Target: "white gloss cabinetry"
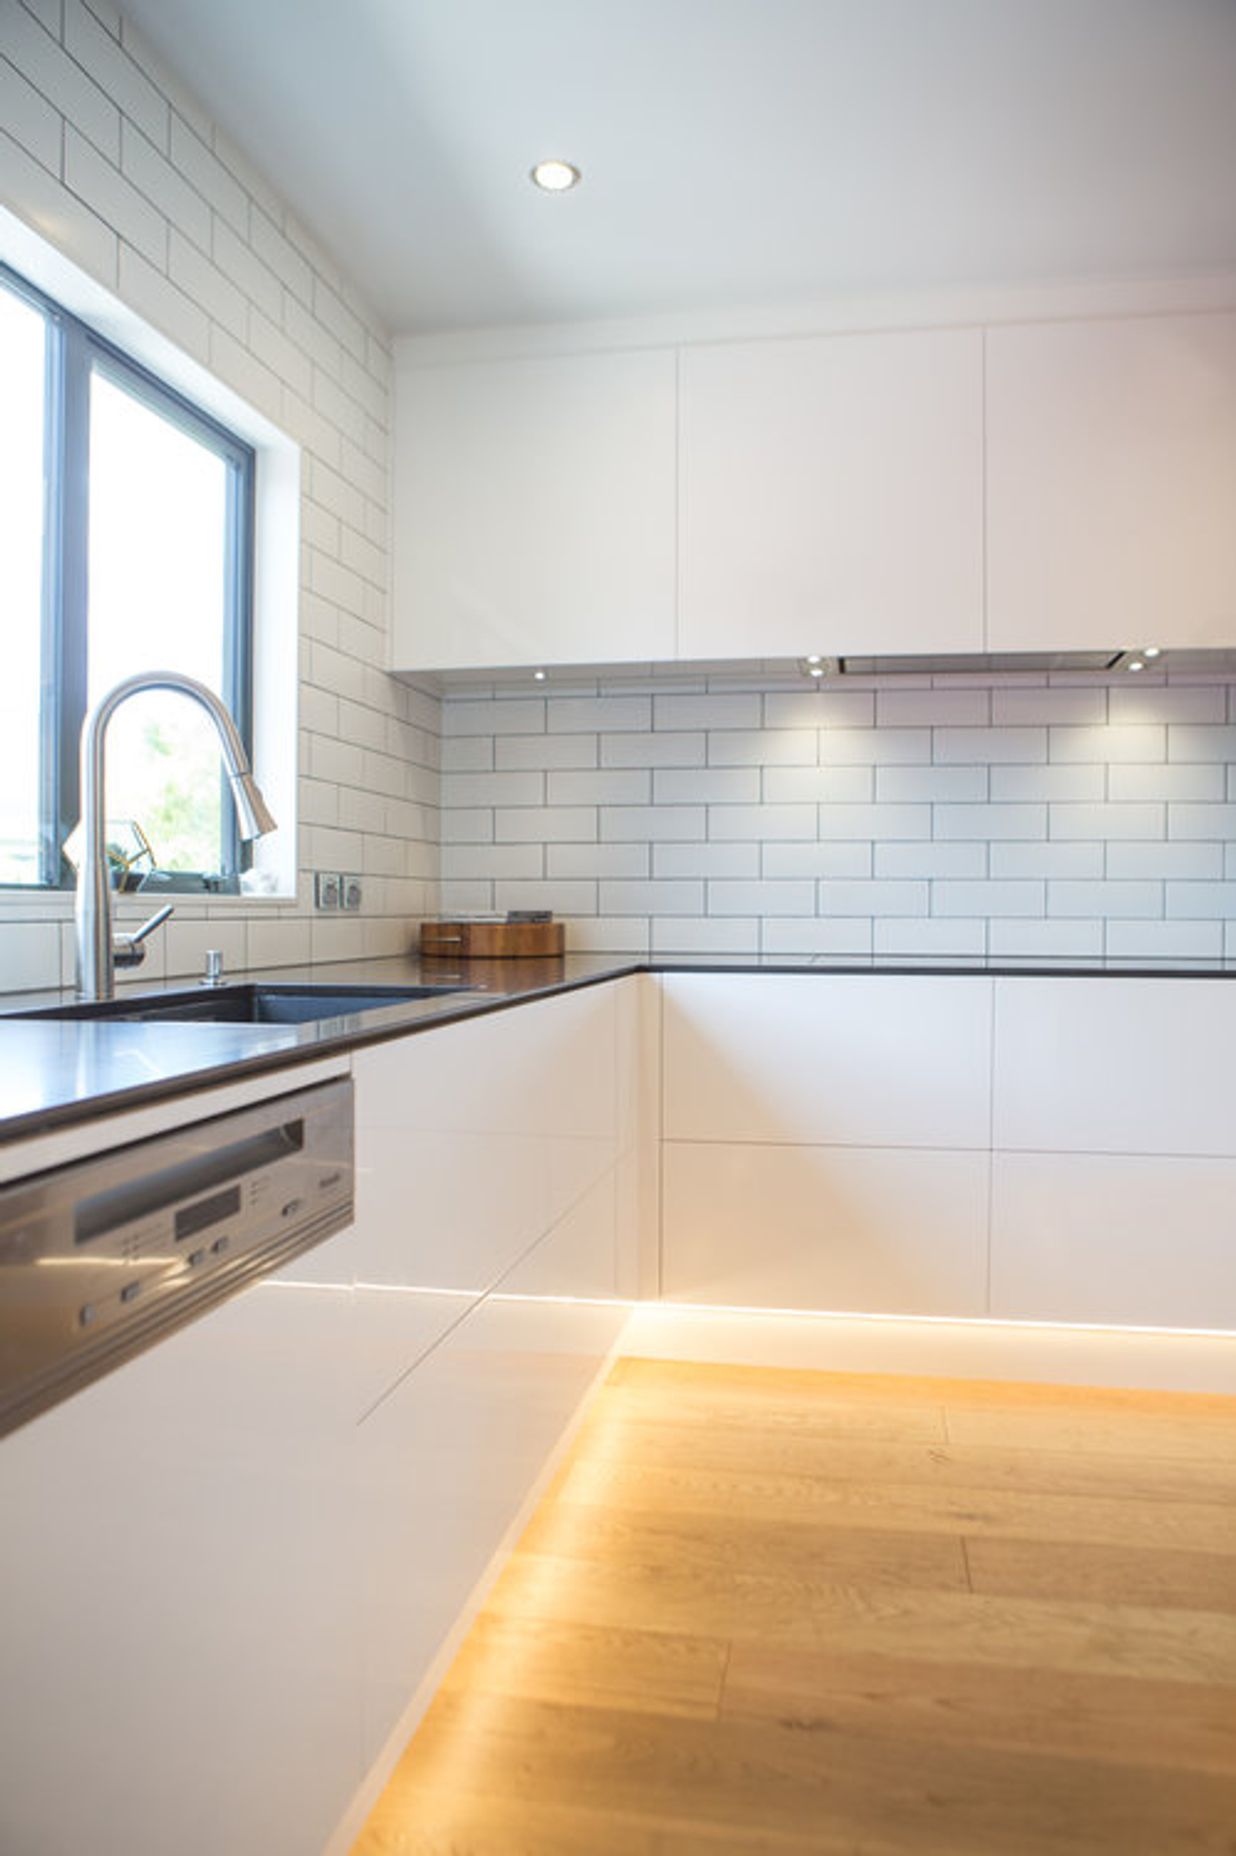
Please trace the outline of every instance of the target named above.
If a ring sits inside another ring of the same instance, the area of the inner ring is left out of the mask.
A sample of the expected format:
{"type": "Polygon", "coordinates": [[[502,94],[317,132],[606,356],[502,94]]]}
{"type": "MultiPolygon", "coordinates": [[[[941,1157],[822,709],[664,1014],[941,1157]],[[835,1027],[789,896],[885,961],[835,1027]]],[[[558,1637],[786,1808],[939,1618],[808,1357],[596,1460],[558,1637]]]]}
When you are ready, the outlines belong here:
{"type": "Polygon", "coordinates": [[[671,1301],[732,1306],[1187,1328],[1236,1328],[1231,1209],[1236,1193],[1236,984],[1225,980],[688,974],[663,977],[662,1294],[671,1301]]]}
{"type": "Polygon", "coordinates": [[[571,992],[360,1052],[356,1057],[358,1186],[355,1252],[357,1307],[382,1337],[384,1385],[373,1386],[358,1429],[363,1565],[363,1712],[365,1769],[407,1733],[406,1709],[626,1320],[616,1295],[631,1292],[636,1249],[635,1063],[639,980],[631,979],[571,992]]]}
{"type": "Polygon", "coordinates": [[[671,349],[627,353],[526,358],[430,367],[402,365],[398,373],[394,492],[393,667],[433,669],[664,659],[675,652],[675,486],[676,358],[671,349]]]}
{"type": "Polygon", "coordinates": [[[986,334],[988,648],[992,651],[1109,647],[1230,645],[1236,632],[1236,314],[1215,313],[993,327],[986,334]]]}
{"type": "Polygon", "coordinates": [[[666,975],[663,981],[662,1293],[671,1300],[709,1304],[931,1314],[982,1314],[986,1306],[992,983],[982,978],[750,975],[666,975]]]}
{"type": "MultiPolygon", "coordinates": [[[[302,1856],[317,1849],[361,1777],[358,1549],[355,1492],[357,1337],[347,1289],[263,1284],[231,1301],[0,1443],[0,1585],[0,1848],[27,1856],[90,1850],[101,1856],[302,1856]]],[[[323,1246],[341,1283],[351,1271],[345,1233],[323,1246]]]]}
{"type": "Polygon", "coordinates": [[[101,1856],[304,1856],[323,1849],[371,1786],[373,1762],[401,1745],[445,1645],[627,1318],[613,1291],[632,1282],[639,1197],[634,1075],[641,981],[631,978],[392,1041],[356,1054],[358,1215],[354,1226],[0,1443],[0,1584],[0,1849],[38,1856],[85,1848],[101,1856]]]}
{"type": "Polygon", "coordinates": [[[1236,986],[1224,979],[1062,980],[1027,978],[997,981],[993,1119],[992,1313],[1007,1317],[1222,1329],[1236,1328],[1236,1272],[1232,1264],[1232,1206],[1236,1199],[1236,986]]]}
{"type": "Polygon", "coordinates": [[[983,649],[982,501],[983,497],[982,332],[968,329],[734,343],[685,349],[681,360],[681,571],[679,651],[687,659],[828,653],[974,652],[983,649]]]}

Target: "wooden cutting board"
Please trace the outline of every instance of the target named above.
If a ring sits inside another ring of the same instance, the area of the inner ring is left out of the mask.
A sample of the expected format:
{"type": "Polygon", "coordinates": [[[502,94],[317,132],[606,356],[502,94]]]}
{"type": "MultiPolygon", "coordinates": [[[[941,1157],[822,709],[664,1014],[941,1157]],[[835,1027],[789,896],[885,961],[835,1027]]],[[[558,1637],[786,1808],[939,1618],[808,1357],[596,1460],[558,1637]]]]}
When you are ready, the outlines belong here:
{"type": "Polygon", "coordinates": [[[422,958],[448,958],[453,960],[549,957],[561,956],[564,950],[564,924],[560,922],[438,922],[422,922],[420,933],[420,953],[422,958]]]}

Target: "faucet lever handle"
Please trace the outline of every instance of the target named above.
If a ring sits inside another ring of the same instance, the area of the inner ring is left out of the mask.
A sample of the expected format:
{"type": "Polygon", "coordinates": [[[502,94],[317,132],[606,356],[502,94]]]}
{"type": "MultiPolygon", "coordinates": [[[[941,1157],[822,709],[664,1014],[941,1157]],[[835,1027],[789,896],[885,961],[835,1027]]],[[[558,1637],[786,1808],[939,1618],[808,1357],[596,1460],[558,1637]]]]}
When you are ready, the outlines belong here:
{"type": "Polygon", "coordinates": [[[143,923],[127,937],[131,944],[138,945],[165,922],[174,912],[173,904],[165,904],[158,909],[143,923]]]}
{"type": "Polygon", "coordinates": [[[114,966],[122,968],[140,966],[145,957],[144,941],[174,913],[173,905],[165,904],[157,910],[135,930],[116,933],[113,937],[112,954],[114,966]]]}

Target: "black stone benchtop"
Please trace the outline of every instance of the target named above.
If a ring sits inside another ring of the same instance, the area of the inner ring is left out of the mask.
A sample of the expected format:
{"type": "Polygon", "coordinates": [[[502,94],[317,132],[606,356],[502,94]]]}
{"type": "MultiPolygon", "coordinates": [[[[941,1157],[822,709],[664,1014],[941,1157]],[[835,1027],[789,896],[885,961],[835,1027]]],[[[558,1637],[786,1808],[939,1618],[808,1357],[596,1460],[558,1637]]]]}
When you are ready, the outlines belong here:
{"type": "MultiPolygon", "coordinates": [[[[570,955],[563,958],[472,962],[457,968],[439,960],[423,963],[416,956],[331,963],[231,974],[229,980],[275,984],[414,985],[420,982],[473,988],[300,1025],[265,1025],[14,1018],[13,1014],[72,1002],[72,993],[0,993],[0,1142],[18,1141],[62,1126],[346,1052],[361,1046],[639,972],[675,972],[1001,976],[1163,979],[1236,978],[1236,961],[1064,960],[981,958],[570,955]]],[[[131,984],[121,989],[124,998],[191,989],[191,979],[151,985],[131,984]]]]}

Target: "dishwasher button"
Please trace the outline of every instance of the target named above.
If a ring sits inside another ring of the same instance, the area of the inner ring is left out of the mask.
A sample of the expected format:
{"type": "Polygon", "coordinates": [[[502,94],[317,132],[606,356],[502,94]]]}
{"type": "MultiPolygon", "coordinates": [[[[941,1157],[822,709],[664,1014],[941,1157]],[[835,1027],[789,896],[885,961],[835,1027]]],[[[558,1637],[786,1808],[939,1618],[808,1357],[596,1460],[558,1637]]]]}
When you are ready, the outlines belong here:
{"type": "Polygon", "coordinates": [[[226,1252],[230,1244],[230,1239],[227,1235],[218,1237],[214,1240],[210,1247],[212,1254],[216,1256],[221,1256],[226,1252]]]}
{"type": "Polygon", "coordinates": [[[97,1308],[92,1304],[87,1303],[80,1308],[78,1318],[80,1327],[86,1327],[94,1323],[97,1317],[97,1308]]]}
{"type": "Polygon", "coordinates": [[[288,1218],[300,1212],[303,1206],[303,1200],[299,1198],[294,1198],[283,1205],[281,1209],[281,1217],[288,1218]]]}
{"type": "Polygon", "coordinates": [[[200,1266],[206,1257],[206,1249],[203,1247],[190,1252],[187,1258],[187,1263],[190,1268],[194,1268],[200,1266]]]}
{"type": "Polygon", "coordinates": [[[122,1304],[128,1304],[135,1300],[141,1292],[142,1284],[139,1280],[125,1285],[121,1290],[119,1298],[122,1304]]]}

